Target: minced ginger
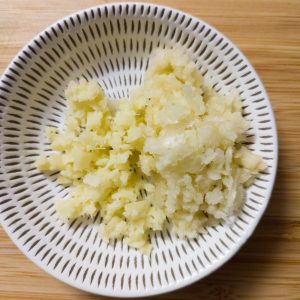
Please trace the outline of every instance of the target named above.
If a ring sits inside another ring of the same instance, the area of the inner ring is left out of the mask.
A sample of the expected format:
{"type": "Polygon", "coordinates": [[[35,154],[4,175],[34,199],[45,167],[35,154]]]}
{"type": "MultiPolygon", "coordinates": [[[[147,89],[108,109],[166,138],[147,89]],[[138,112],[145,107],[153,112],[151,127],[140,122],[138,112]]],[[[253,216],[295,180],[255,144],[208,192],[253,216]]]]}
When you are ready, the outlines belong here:
{"type": "Polygon", "coordinates": [[[248,125],[242,114],[241,100],[236,90],[225,96],[215,92],[211,85],[204,80],[192,60],[180,50],[158,50],[152,58],[142,84],[129,93],[129,99],[122,99],[116,102],[106,99],[103,91],[96,81],[88,81],[81,79],[77,82],[71,81],[65,91],[68,107],[65,114],[66,120],[65,129],[58,131],[52,127],[46,127],[46,134],[51,143],[51,148],[55,151],[48,156],[41,155],[36,162],[37,168],[42,171],[55,170],[61,171],[57,182],[72,186],[68,199],[58,199],[54,205],[60,218],[66,222],[80,216],[94,216],[99,210],[103,220],[99,228],[103,239],[107,241],[122,237],[127,244],[147,254],[151,249],[148,236],[151,230],[162,230],[168,218],[172,231],[180,237],[195,238],[209,220],[226,220],[237,212],[243,203],[244,195],[244,187],[250,184],[258,173],[265,168],[262,159],[242,145],[248,125]]]}

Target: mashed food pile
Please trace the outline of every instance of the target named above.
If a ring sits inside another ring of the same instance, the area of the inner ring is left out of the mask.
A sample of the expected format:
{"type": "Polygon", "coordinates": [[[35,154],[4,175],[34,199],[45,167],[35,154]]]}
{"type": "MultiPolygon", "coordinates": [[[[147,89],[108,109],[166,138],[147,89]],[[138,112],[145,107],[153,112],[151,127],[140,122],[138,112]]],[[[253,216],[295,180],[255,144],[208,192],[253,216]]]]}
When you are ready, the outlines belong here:
{"type": "Polygon", "coordinates": [[[47,128],[46,133],[54,152],[47,156],[40,156],[36,162],[37,169],[44,171],[60,171],[59,183],[72,186],[68,199],[58,199],[55,204],[58,215],[66,222],[80,216],[94,216],[99,210],[103,220],[100,226],[101,235],[107,241],[122,237],[127,244],[148,254],[151,249],[148,236],[151,230],[162,230],[168,220],[172,231],[180,237],[194,238],[210,220],[227,220],[243,205],[244,189],[264,167],[263,160],[242,145],[248,125],[243,117],[240,98],[236,90],[225,96],[215,92],[210,84],[206,83],[190,58],[179,50],[172,50],[158,50],[150,61],[143,83],[129,94],[129,98],[116,101],[107,100],[102,89],[96,81],[88,81],[81,79],[77,82],[71,81],[65,92],[68,105],[65,115],[66,125],[64,130],[58,131],[54,128],[47,128]]]}

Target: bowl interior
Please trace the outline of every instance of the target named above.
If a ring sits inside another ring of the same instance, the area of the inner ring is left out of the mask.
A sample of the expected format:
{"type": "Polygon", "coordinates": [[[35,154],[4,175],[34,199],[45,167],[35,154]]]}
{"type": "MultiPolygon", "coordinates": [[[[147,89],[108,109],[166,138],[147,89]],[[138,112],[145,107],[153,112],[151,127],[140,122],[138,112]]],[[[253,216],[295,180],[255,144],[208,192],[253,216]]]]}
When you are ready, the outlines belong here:
{"type": "Polygon", "coordinates": [[[252,67],[236,47],[221,34],[207,24],[181,12],[169,8],[145,4],[113,4],[89,9],[61,20],[34,38],[17,56],[2,77],[0,88],[1,132],[1,221],[6,231],[26,255],[46,271],[69,284],[94,293],[118,296],[143,296],[167,291],[183,286],[203,277],[217,268],[233,255],[253,231],[267,204],[275,176],[277,155],[276,130],[271,107],[263,87],[252,67]],[[149,55],[156,48],[181,46],[190,54],[202,73],[211,77],[217,89],[224,93],[233,87],[238,89],[243,99],[245,118],[252,122],[248,133],[248,146],[265,158],[268,168],[247,191],[244,207],[237,218],[230,223],[207,228],[207,232],[191,240],[181,240],[169,233],[168,229],[161,233],[153,233],[150,238],[154,247],[150,257],[144,257],[139,252],[129,248],[120,241],[106,245],[98,234],[99,215],[92,220],[77,219],[68,225],[58,220],[53,205],[55,197],[65,197],[68,190],[56,183],[57,174],[41,174],[32,165],[36,157],[44,151],[50,150],[44,135],[45,126],[63,127],[63,112],[66,106],[63,92],[69,81],[83,76],[87,79],[97,79],[109,97],[118,98],[126,97],[130,89],[140,84],[149,61],[149,55]]]}

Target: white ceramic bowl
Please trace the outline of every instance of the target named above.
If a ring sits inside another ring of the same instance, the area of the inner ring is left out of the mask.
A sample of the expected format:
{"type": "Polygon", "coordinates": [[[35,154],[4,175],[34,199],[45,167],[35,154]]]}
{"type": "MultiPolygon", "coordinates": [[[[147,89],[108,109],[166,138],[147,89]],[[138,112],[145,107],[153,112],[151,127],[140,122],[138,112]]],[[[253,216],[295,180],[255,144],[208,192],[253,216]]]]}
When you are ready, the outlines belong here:
{"type": "Polygon", "coordinates": [[[76,13],[57,22],[38,35],[22,49],[3,74],[0,85],[1,138],[1,189],[0,210],[1,224],[14,242],[33,262],[53,276],[77,288],[98,294],[125,297],[135,297],[162,293],[174,290],[192,283],[206,276],[226,262],[250,236],[266,208],[273,186],[277,162],[277,134],[271,106],[263,86],[253,68],[241,52],[230,41],[214,28],[202,21],[182,12],[170,8],[147,4],[124,3],[99,6],[76,13]],[[44,135],[44,127],[48,125],[61,127],[65,105],[63,91],[70,80],[83,76],[88,79],[96,78],[104,88],[108,96],[117,97],[126,96],[129,89],[140,83],[148,63],[149,54],[157,47],[168,47],[180,44],[193,58],[202,73],[211,76],[216,88],[224,92],[233,87],[238,89],[243,99],[245,117],[252,123],[248,135],[249,147],[264,158],[268,167],[248,190],[244,207],[232,224],[222,224],[207,229],[207,233],[190,240],[181,240],[166,232],[150,235],[154,249],[150,257],[145,257],[118,241],[111,245],[105,244],[97,233],[99,217],[92,221],[76,220],[70,225],[63,224],[57,217],[53,207],[54,196],[65,196],[68,191],[56,183],[56,175],[46,176],[38,172],[32,164],[39,153],[49,148],[44,135]]]}

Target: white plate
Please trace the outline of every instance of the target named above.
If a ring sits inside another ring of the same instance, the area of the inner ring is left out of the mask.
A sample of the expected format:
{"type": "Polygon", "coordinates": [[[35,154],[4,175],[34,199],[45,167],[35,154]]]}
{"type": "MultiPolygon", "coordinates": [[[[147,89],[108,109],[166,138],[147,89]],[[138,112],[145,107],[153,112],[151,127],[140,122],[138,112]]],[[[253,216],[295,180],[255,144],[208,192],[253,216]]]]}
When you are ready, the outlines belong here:
{"type": "Polygon", "coordinates": [[[262,84],[253,68],[238,48],[214,28],[202,21],[177,10],[156,5],[132,4],[113,4],[96,7],[82,11],[59,21],[41,33],[22,49],[3,74],[0,85],[1,139],[1,186],[0,212],[1,224],[14,242],[33,262],[53,276],[77,288],[98,294],[125,297],[135,297],[158,294],[174,290],[192,283],[211,273],[231,258],[250,236],[266,208],[273,186],[277,163],[277,133],[270,102],[262,84]],[[54,197],[66,195],[67,191],[57,183],[55,174],[47,177],[36,170],[32,164],[39,153],[49,148],[44,135],[45,125],[61,127],[65,105],[63,91],[70,80],[82,76],[98,79],[108,96],[117,97],[126,96],[129,89],[139,84],[147,66],[149,55],[154,48],[181,44],[194,59],[201,72],[211,76],[217,89],[225,92],[234,86],[242,94],[245,117],[252,122],[248,135],[249,147],[264,158],[268,166],[267,171],[261,174],[247,192],[245,204],[238,218],[231,224],[223,224],[207,229],[207,233],[190,240],[180,240],[166,232],[150,235],[154,249],[149,259],[118,241],[111,245],[105,244],[97,233],[99,217],[92,221],[76,220],[70,226],[62,223],[57,217],[53,207],[54,197]]]}

